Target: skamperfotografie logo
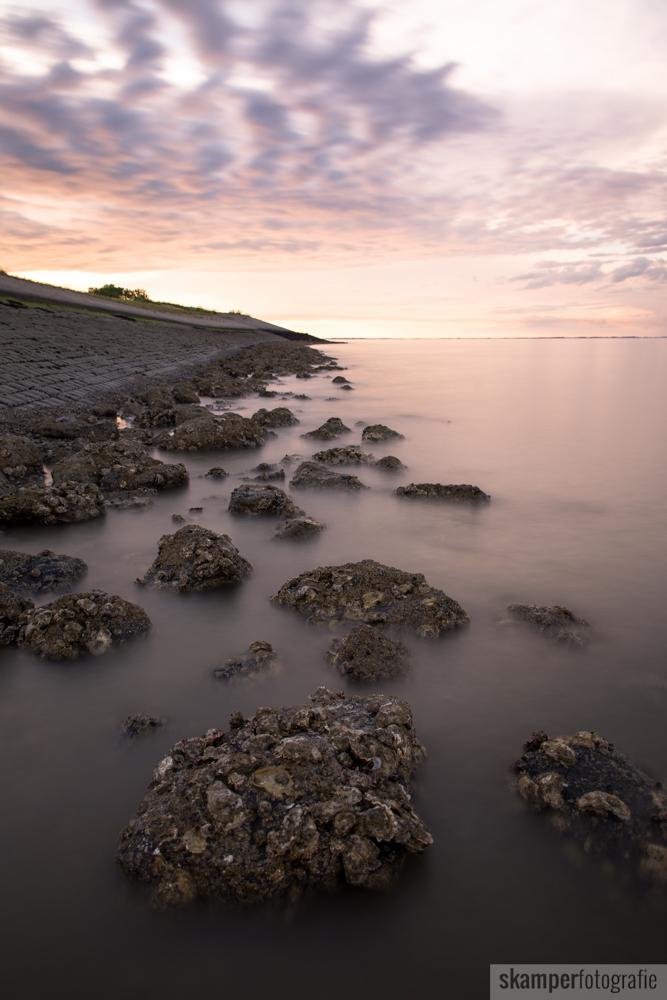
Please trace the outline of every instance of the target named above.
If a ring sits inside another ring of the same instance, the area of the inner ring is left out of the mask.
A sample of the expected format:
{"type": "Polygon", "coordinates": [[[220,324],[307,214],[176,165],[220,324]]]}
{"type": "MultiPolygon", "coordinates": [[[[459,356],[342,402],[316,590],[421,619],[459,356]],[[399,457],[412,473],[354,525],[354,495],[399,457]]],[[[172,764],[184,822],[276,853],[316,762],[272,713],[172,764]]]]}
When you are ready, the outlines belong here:
{"type": "Polygon", "coordinates": [[[527,1000],[549,997],[553,1000],[578,1000],[582,998],[600,1000],[604,998],[644,1000],[667,1000],[667,964],[655,964],[640,966],[613,964],[586,965],[540,964],[520,964],[516,965],[491,965],[490,970],[490,1000],[518,997],[527,1000]]]}

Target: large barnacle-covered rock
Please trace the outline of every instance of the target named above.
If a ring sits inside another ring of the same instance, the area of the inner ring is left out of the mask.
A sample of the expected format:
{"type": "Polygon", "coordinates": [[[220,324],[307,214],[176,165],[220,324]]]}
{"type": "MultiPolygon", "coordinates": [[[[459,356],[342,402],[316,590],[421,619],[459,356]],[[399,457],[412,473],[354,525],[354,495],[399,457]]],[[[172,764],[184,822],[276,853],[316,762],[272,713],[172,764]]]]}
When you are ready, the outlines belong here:
{"type": "Polygon", "coordinates": [[[89,653],[97,655],[108,651],[113,644],[145,631],[151,626],[150,619],[142,608],[115,595],[111,596],[99,590],[65,595],[52,603],[35,608],[28,612],[26,623],[21,625],[17,640],[20,645],[26,647],[35,654],[51,660],[74,660],[89,653]]]}
{"type": "Polygon", "coordinates": [[[208,590],[239,581],[253,569],[251,563],[241,556],[228,535],[216,533],[198,525],[187,525],[172,534],[163,534],[158,543],[158,555],[144,576],[136,581],[140,584],[151,584],[158,587],[173,589],[180,592],[208,590]]]}
{"type": "Polygon", "coordinates": [[[518,774],[517,788],[522,797],[533,807],[548,814],[559,832],[568,834],[589,853],[609,856],[642,875],[667,885],[667,796],[660,783],[652,780],[595,731],[580,731],[571,736],[548,737],[544,731],[539,731],[524,746],[524,754],[515,764],[518,774]]]}
{"type": "Polygon", "coordinates": [[[10,550],[0,550],[0,581],[17,590],[37,592],[46,592],[69,585],[81,577],[87,569],[86,563],[80,559],[63,555],[58,555],[46,548],[36,555],[10,550]]]}
{"type": "Polygon", "coordinates": [[[54,485],[61,485],[67,482],[92,483],[105,490],[132,490],[142,488],[166,488],[181,485],[188,481],[189,475],[186,466],[166,464],[149,456],[143,446],[123,439],[116,442],[87,445],[80,451],[57,462],[52,471],[54,485]]]}
{"type": "Polygon", "coordinates": [[[235,413],[228,412],[218,416],[210,414],[181,424],[172,431],[165,431],[155,437],[156,444],[159,448],[176,451],[216,450],[259,447],[265,443],[265,434],[264,425],[235,413]]]}
{"type": "Polygon", "coordinates": [[[407,853],[421,853],[433,840],[410,803],[409,791],[424,750],[416,739],[409,704],[391,696],[348,697],[319,688],[308,704],[282,708],[261,708],[247,721],[238,711],[230,718],[231,730],[210,729],[203,737],[181,740],[156,767],[148,794],[120,838],[116,860],[127,873],[152,883],[157,904],[182,904],[204,896],[243,904],[281,898],[294,900],[309,890],[332,890],[343,880],[355,886],[381,888],[392,883],[407,853]]]}
{"type": "Polygon", "coordinates": [[[442,632],[469,623],[469,618],[459,604],[443,592],[429,585],[422,574],[410,573],[367,559],[360,562],[334,566],[318,567],[286,582],[271,600],[295,609],[315,624],[340,621],[363,621],[372,625],[387,625],[426,636],[437,636],[442,632]]]}
{"type": "Polygon", "coordinates": [[[0,523],[19,524],[32,522],[49,524],[58,523],[71,523],[98,517],[105,513],[105,504],[104,497],[99,488],[92,483],[66,482],[59,486],[33,486],[0,495],[0,523]]]}

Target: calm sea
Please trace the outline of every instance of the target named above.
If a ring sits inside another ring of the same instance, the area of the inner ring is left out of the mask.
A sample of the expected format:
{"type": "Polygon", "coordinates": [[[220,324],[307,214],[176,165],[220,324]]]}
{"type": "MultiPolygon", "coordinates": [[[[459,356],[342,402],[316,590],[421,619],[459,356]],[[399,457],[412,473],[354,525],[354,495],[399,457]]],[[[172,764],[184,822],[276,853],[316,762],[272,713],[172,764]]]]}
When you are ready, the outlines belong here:
{"type": "MultiPolygon", "coordinates": [[[[511,766],[534,729],[556,734],[595,729],[655,779],[667,779],[667,698],[665,548],[666,340],[359,341],[332,347],[355,391],[340,391],[326,378],[284,379],[282,388],[313,397],[293,404],[302,426],[283,429],[261,451],[184,454],[191,478],[188,489],[163,492],[149,511],[110,511],[104,519],[78,525],[6,530],[0,545],[34,553],[45,547],[85,559],[90,571],[80,589],[102,588],[144,605],[155,625],[150,634],[98,659],[59,666],[11,648],[0,648],[2,926],[0,975],[6,1000],[178,1000],[186,996],[337,1000],[476,1000],[487,995],[489,962],[661,962],[667,957],[667,896],[576,852],[512,793],[511,766]],[[413,800],[434,834],[434,847],[405,866],[398,888],[387,896],[348,888],[288,912],[203,907],[167,914],[150,909],[141,887],[127,880],[114,865],[115,838],[138,806],[157,761],[175,740],[226,724],[232,710],[303,702],[318,685],[345,686],[322,659],[331,636],[268,600],[284,581],[308,568],[368,557],[418,573],[459,601],[471,618],[470,628],[434,641],[407,637],[414,663],[409,678],[372,687],[409,699],[427,756],[413,800]],[[360,443],[358,421],[388,423],[406,440],[370,448],[376,455],[397,454],[410,469],[397,477],[362,468],[358,475],[372,489],[353,495],[298,491],[298,504],[329,526],[318,538],[300,544],[272,542],[272,522],[231,516],[226,509],[231,490],[255,463],[318,450],[298,436],[334,414],[354,430],[339,443],[360,443]],[[256,569],[240,587],[204,595],[179,595],[136,588],[175,512],[230,536],[256,569]],[[595,637],[583,652],[553,646],[538,634],[498,627],[508,602],[564,605],[593,623],[595,637]],[[211,679],[211,670],[258,638],[270,641],[283,657],[282,671],[233,685],[211,679]],[[478,509],[401,500],[391,490],[410,482],[474,483],[493,496],[490,504],[478,509]],[[151,712],[169,720],[165,728],[132,743],[119,730],[126,714],[151,712]],[[208,467],[222,464],[231,475],[220,483],[202,477],[208,467]]],[[[243,399],[238,411],[250,415],[260,401],[243,399]]]]}

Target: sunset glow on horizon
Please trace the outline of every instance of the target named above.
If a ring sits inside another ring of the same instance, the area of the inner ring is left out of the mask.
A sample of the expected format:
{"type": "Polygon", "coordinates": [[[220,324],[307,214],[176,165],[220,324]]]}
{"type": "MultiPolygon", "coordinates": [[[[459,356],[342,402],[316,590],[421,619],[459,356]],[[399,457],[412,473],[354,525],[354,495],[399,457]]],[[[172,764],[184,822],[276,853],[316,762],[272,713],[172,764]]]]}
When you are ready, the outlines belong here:
{"type": "Polygon", "coordinates": [[[667,8],[650,0],[565,0],[555,7],[544,0],[431,0],[361,3],[350,0],[188,0],[36,0],[29,5],[3,4],[0,25],[1,266],[13,274],[84,290],[106,281],[145,289],[152,298],[223,310],[235,308],[283,325],[327,337],[566,336],[658,336],[667,334],[665,295],[667,268],[665,116],[667,8]]]}

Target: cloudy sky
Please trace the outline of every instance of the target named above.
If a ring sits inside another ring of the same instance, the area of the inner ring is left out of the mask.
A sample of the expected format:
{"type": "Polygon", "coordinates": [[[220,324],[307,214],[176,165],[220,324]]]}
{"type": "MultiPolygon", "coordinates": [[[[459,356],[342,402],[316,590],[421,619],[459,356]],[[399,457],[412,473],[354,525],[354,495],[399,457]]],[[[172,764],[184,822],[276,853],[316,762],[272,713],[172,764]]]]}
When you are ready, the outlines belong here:
{"type": "Polygon", "coordinates": [[[2,160],[0,268],[81,289],[105,281],[146,288],[151,297],[244,311],[325,336],[500,336],[663,335],[667,333],[667,158],[667,6],[663,0],[270,0],[37,0],[0,4],[0,153],[2,160]]]}

